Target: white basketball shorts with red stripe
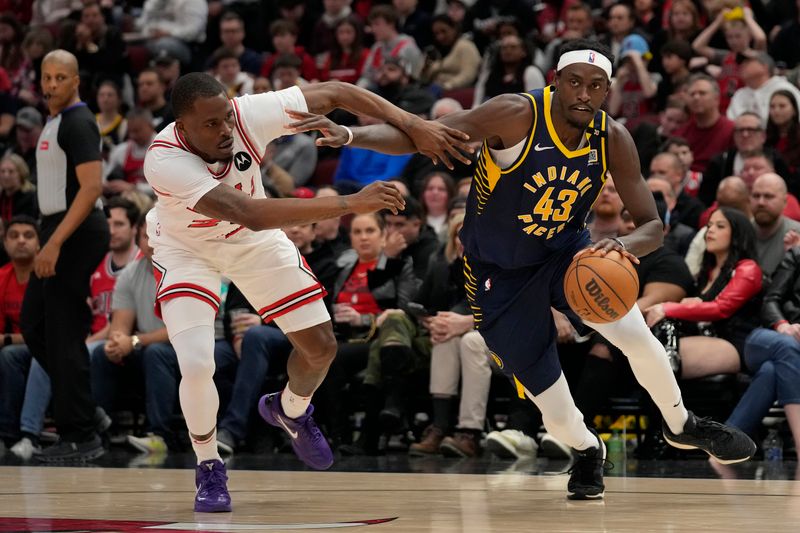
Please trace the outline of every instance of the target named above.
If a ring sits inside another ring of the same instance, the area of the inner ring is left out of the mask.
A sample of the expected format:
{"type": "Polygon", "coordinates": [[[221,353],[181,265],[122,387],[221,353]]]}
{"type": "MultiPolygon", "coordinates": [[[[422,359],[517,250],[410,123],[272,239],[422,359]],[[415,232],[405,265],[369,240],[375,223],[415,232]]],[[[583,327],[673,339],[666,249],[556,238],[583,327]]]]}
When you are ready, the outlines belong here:
{"type": "MultiPolygon", "coordinates": [[[[255,233],[245,230],[250,235],[243,235],[234,242],[196,241],[190,243],[176,242],[163,235],[157,235],[148,224],[149,241],[155,250],[153,260],[157,284],[156,314],[160,316],[160,303],[179,297],[192,298],[200,305],[210,305],[216,312],[220,305],[220,291],[222,275],[231,280],[258,311],[265,323],[273,320],[286,333],[303,330],[331,319],[321,299],[326,295],[325,288],[321,285],[295,246],[281,230],[274,230],[255,233]]],[[[199,315],[208,317],[208,313],[200,313],[196,316],[180,317],[180,324],[166,324],[170,337],[194,326],[205,325],[199,315]]]]}

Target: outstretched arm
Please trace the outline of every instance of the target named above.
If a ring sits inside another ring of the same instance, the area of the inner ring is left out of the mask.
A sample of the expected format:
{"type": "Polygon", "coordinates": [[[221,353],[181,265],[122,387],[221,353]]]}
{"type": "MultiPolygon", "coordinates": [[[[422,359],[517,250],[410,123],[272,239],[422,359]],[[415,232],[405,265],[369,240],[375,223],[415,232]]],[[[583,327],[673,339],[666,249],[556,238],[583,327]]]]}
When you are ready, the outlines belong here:
{"type": "Polygon", "coordinates": [[[412,141],[414,149],[408,151],[417,151],[430,158],[436,163],[441,159],[448,168],[452,168],[448,155],[454,154],[453,145],[468,139],[467,135],[455,129],[447,127],[440,123],[426,121],[415,115],[402,110],[378,95],[355,85],[336,81],[301,86],[309,112],[313,114],[325,115],[335,108],[344,109],[354,114],[366,115],[382,120],[404,132],[412,141]]]}
{"type": "Polygon", "coordinates": [[[245,193],[225,184],[220,184],[204,195],[195,205],[194,210],[206,216],[242,225],[254,231],[311,223],[352,213],[367,213],[388,209],[395,213],[404,208],[405,202],[399,190],[392,184],[384,182],[374,182],[355,194],[343,196],[306,199],[278,199],[268,198],[254,199],[245,193]]]}
{"type": "MultiPolygon", "coordinates": [[[[525,137],[532,125],[533,113],[527,98],[516,94],[506,94],[494,98],[475,108],[450,114],[435,121],[423,121],[429,124],[439,123],[468,135],[471,142],[487,139],[491,146],[501,148],[513,146],[525,137]]],[[[390,154],[404,154],[416,151],[414,144],[406,133],[389,124],[377,125],[353,128],[353,146],[390,154]]],[[[346,130],[322,116],[296,112],[288,112],[298,121],[288,126],[296,132],[315,130],[321,131],[324,137],[317,140],[318,146],[340,147],[348,140],[346,130]]],[[[453,143],[453,148],[471,151],[465,141],[458,141],[453,143]]],[[[466,163],[470,162],[454,150],[449,150],[449,154],[466,163]]]]}

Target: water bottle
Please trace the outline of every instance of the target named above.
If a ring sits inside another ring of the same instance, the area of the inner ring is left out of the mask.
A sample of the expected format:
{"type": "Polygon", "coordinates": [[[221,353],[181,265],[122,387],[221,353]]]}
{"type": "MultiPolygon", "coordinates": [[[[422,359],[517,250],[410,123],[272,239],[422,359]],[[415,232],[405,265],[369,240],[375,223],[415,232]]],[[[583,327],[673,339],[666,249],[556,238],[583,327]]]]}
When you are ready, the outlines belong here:
{"type": "Polygon", "coordinates": [[[614,430],[611,437],[606,441],[607,453],[607,459],[613,463],[620,464],[625,460],[625,443],[618,430],[614,430]]]}
{"type": "Polygon", "coordinates": [[[782,461],[783,457],[783,443],[777,429],[769,429],[768,435],[763,442],[762,446],[764,453],[764,457],[766,461],[782,461]]]}

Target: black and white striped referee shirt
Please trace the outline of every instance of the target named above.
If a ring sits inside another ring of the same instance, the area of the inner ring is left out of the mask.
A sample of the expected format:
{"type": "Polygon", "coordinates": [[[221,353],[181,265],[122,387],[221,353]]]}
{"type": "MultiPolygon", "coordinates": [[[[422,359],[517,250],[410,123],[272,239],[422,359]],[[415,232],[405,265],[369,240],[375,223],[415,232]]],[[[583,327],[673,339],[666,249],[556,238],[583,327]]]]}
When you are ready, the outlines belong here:
{"type": "MultiPolygon", "coordinates": [[[[61,111],[57,116],[50,118],[43,129],[38,141],[36,153],[37,165],[37,190],[39,206],[42,215],[47,216],[65,212],[72,203],[80,186],[75,169],[78,164],[94,161],[101,161],[101,136],[94,116],[85,103],[79,102],[61,111]]],[[[97,208],[102,208],[102,201],[98,200],[97,208]]]]}

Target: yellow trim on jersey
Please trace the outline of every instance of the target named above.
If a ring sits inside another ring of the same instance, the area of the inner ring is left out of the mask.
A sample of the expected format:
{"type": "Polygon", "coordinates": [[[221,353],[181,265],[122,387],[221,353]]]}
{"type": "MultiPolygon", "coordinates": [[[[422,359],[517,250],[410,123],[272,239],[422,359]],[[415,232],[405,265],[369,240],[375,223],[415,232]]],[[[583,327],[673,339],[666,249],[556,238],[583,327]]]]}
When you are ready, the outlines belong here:
{"type": "Polygon", "coordinates": [[[594,206],[598,200],[607,180],[607,162],[606,151],[607,121],[608,115],[604,111],[602,114],[601,130],[606,134],[601,138],[599,159],[602,166],[602,171],[600,176],[601,180],[601,184],[600,189],[590,207],[589,210],[592,211],[594,206]]]}
{"type": "Polygon", "coordinates": [[[525,400],[526,398],[524,386],[522,384],[515,375],[512,374],[518,397],[521,399],[525,400]]]}
{"type": "Polygon", "coordinates": [[[485,177],[488,184],[489,192],[492,193],[502,173],[504,173],[494,161],[489,152],[488,145],[484,144],[485,155],[484,162],[485,177]]]}
{"type": "MultiPolygon", "coordinates": [[[[561,141],[552,123],[551,114],[552,86],[546,86],[543,93],[544,105],[544,113],[546,126],[549,134],[556,146],[566,157],[571,158],[582,156],[588,154],[590,150],[589,144],[577,150],[569,150],[561,141]]],[[[591,124],[590,122],[589,128],[593,128],[593,119],[591,124]]]]}
{"type": "Polygon", "coordinates": [[[600,156],[602,163],[602,170],[601,179],[604,185],[607,178],[607,162],[606,143],[606,139],[608,134],[607,125],[607,121],[608,117],[607,113],[603,112],[602,115],[601,127],[601,131],[605,133],[601,139],[601,152],[600,156]]]}
{"type": "Polygon", "coordinates": [[[525,147],[513,165],[507,169],[499,171],[502,174],[507,174],[517,169],[526,158],[531,148],[534,135],[535,137],[538,115],[538,111],[535,98],[530,93],[522,93],[530,99],[532,104],[533,118],[532,127],[528,136],[528,140],[525,147]]]}

